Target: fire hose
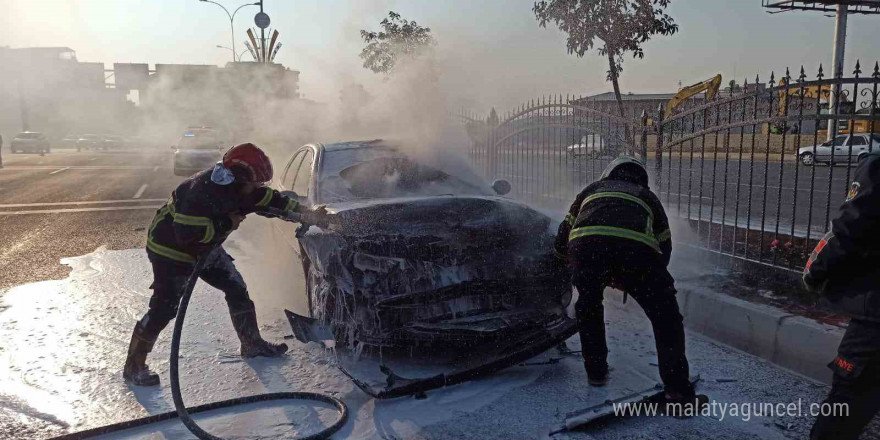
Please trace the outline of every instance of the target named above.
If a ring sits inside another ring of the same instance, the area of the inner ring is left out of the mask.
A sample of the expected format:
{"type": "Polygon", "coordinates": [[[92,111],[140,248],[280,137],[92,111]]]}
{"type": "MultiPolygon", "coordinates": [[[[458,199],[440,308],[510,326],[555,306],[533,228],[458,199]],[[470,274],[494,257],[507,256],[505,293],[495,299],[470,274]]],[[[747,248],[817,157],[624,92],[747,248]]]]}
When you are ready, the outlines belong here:
{"type": "MultiPolygon", "coordinates": [[[[221,246],[222,240],[215,244],[196,261],[194,268],[184,287],[176,317],[172,338],[170,354],[170,375],[172,396],[176,411],[153,415],[56,437],[51,440],[74,440],[85,439],[177,418],[198,438],[204,440],[224,440],[203,430],[192,418],[191,414],[199,413],[238,405],[277,400],[310,400],[332,405],[339,414],[338,418],[324,430],[304,437],[299,437],[299,440],[318,440],[327,439],[344,426],[348,416],[348,408],[342,400],[328,395],[309,392],[282,392],[258,394],[205,404],[189,408],[185,406],[181,395],[178,366],[180,342],[184,321],[189,301],[201,271],[213,252],[221,246]]],[[[290,213],[271,208],[258,215],[303,224],[297,231],[297,236],[308,230],[308,224],[303,220],[311,220],[299,213],[290,213]]],[[[310,223],[325,227],[324,221],[316,221],[310,223]]]]}

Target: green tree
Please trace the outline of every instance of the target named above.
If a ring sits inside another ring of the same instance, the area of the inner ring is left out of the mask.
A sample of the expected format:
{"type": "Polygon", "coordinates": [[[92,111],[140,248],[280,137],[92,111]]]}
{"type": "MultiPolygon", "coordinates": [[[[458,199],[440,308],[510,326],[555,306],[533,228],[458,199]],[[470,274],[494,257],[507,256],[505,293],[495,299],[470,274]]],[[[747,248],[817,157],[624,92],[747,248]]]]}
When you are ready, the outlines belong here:
{"type": "Polygon", "coordinates": [[[414,21],[408,21],[395,12],[390,11],[387,18],[383,19],[380,23],[383,31],[377,32],[361,30],[361,36],[366,44],[359,57],[364,60],[362,66],[376,73],[391,74],[401,59],[418,57],[427,49],[435,44],[430,28],[420,26],[414,21]]]}
{"type": "Polygon", "coordinates": [[[609,65],[607,77],[612,83],[621,118],[625,116],[619,84],[619,80],[625,53],[631,52],[634,58],[644,58],[644,51],[642,45],[655,35],[672,35],[678,30],[678,26],[665,11],[671,0],[550,0],[535,2],[533,11],[540,26],[546,28],[548,23],[555,23],[560,30],[568,34],[567,44],[568,52],[582,58],[586,52],[597,46],[600,55],[607,56],[609,65]]]}

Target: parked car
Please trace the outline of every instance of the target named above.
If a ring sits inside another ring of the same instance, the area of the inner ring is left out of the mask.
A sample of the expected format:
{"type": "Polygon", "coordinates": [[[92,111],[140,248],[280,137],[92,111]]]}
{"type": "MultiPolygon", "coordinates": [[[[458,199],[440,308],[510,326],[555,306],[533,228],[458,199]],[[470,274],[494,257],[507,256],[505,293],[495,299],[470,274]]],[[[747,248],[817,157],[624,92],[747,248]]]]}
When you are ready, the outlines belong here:
{"type": "Polygon", "coordinates": [[[102,148],[106,150],[113,149],[119,149],[125,147],[125,140],[121,136],[111,135],[104,135],[102,143],[102,148]]]}
{"type": "Polygon", "coordinates": [[[79,137],[76,143],[76,147],[77,151],[93,149],[97,150],[98,149],[103,147],[103,139],[101,136],[94,134],[84,134],[79,137]]]}
{"type": "Polygon", "coordinates": [[[61,148],[75,148],[76,144],[80,137],[79,135],[70,134],[61,139],[59,142],[61,148]]]}
{"type": "Polygon", "coordinates": [[[853,135],[846,134],[838,135],[834,139],[821,144],[814,146],[803,147],[798,150],[798,158],[804,165],[811,166],[817,163],[833,164],[842,163],[856,164],[859,157],[873,151],[880,149],[880,134],[858,133],[853,135]]]}
{"type": "Polygon", "coordinates": [[[173,173],[178,176],[188,176],[205,169],[209,168],[221,159],[223,150],[226,146],[220,134],[215,130],[208,128],[190,128],[185,131],[176,145],[171,147],[173,151],[173,173]]]}
{"type": "Polygon", "coordinates": [[[295,317],[308,317],[332,324],[339,346],[415,347],[420,346],[472,349],[517,343],[519,348],[532,347],[574,333],[574,323],[563,313],[571,298],[571,287],[562,262],[552,255],[553,234],[549,231],[550,218],[520,202],[501,195],[511,188],[505,180],[490,186],[460,170],[455,175],[413,160],[392,144],[381,141],[328,144],[309,144],[294,152],[275,185],[307,206],[323,204],[334,217],[332,229],[309,228],[305,234],[296,234],[294,225],[283,223],[277,225],[302,264],[291,268],[302,281],[302,288],[291,288],[291,304],[309,304],[301,310],[285,310],[296,332],[295,317]]]}
{"type": "Polygon", "coordinates": [[[10,149],[12,153],[22,152],[41,153],[50,153],[50,147],[48,139],[43,133],[27,131],[16,134],[10,143],[10,149]]]}
{"type": "Polygon", "coordinates": [[[566,153],[573,157],[582,157],[597,158],[601,156],[606,147],[605,142],[603,137],[598,135],[586,135],[581,137],[580,143],[570,145],[566,147],[566,153]]]}

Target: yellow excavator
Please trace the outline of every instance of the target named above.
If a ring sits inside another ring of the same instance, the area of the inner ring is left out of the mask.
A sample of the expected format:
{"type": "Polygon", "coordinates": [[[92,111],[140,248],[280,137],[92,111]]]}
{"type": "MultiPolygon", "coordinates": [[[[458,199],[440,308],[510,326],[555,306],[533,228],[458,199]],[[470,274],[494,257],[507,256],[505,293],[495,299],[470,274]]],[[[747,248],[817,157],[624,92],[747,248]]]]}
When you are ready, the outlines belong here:
{"type": "Polygon", "coordinates": [[[706,92],[706,101],[712,100],[719,90],[722,80],[721,74],[693,85],[685,87],[678,91],[674,97],[667,102],[664,114],[664,119],[672,115],[673,111],[688,99],[695,95],[704,91],[706,92]]]}
{"type": "MultiPolygon", "coordinates": [[[[818,99],[820,109],[828,109],[830,105],[832,89],[831,84],[807,86],[802,88],[795,83],[789,88],[787,94],[784,88],[786,84],[785,79],[779,81],[778,100],[778,116],[784,116],[788,99],[811,101],[818,99]]],[[[876,129],[871,127],[871,121],[863,119],[840,119],[838,123],[837,134],[866,133],[876,129]]],[[[844,94],[838,104],[840,114],[849,114],[855,112],[855,103],[847,99],[844,94]]],[[[786,125],[780,126],[775,124],[767,128],[770,133],[779,134],[786,131],[786,125]]],[[[818,128],[818,137],[825,137],[827,133],[827,128],[818,128]]],[[[863,109],[856,113],[870,113],[870,109],[863,109]]]]}

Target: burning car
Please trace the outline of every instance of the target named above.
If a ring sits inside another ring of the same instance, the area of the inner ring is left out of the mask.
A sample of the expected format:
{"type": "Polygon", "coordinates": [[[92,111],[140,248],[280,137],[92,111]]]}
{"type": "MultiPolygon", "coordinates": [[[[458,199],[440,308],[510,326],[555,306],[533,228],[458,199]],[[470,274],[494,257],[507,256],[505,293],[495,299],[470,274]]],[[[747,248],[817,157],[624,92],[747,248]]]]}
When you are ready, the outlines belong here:
{"type": "MultiPolygon", "coordinates": [[[[327,145],[313,144],[302,147],[289,160],[277,185],[283,190],[292,190],[305,205],[324,204],[334,220],[326,230],[315,227],[287,236],[302,262],[304,288],[293,290],[307,306],[308,317],[285,310],[297,338],[304,342],[316,339],[333,339],[333,343],[361,351],[365,346],[387,350],[431,347],[432,352],[479,353],[481,361],[458,362],[459,372],[472,379],[475,371],[490,372],[527,359],[558,344],[574,334],[574,323],[564,312],[571,299],[571,288],[563,264],[552,255],[551,219],[526,205],[501,195],[509,190],[509,184],[500,180],[490,187],[474,176],[454,175],[415,160],[387,141],[369,141],[327,145]],[[306,330],[311,324],[326,324],[330,336],[318,337],[306,330]]],[[[373,394],[396,395],[388,389],[373,394]]],[[[446,375],[442,382],[448,385],[452,375],[446,375]]]]}

